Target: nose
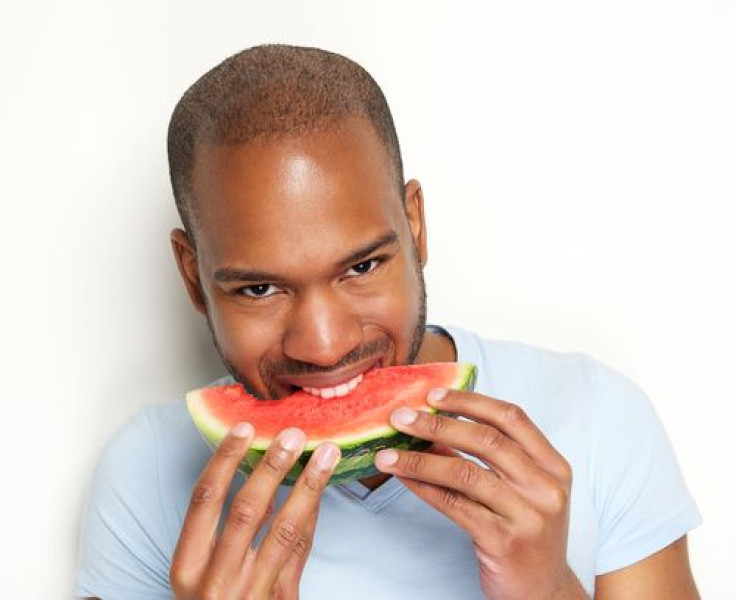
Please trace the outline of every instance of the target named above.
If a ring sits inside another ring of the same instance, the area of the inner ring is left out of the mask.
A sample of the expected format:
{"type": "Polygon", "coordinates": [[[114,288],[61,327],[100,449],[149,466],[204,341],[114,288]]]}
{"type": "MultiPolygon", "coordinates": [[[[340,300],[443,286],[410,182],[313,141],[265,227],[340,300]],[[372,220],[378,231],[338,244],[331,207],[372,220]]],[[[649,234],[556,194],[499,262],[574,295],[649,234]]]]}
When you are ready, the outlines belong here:
{"type": "Polygon", "coordinates": [[[324,289],[306,294],[295,301],[283,339],[283,350],[286,355],[295,360],[325,367],[334,365],[349,352],[358,346],[362,340],[362,330],[360,321],[352,306],[334,289],[324,289]]]}

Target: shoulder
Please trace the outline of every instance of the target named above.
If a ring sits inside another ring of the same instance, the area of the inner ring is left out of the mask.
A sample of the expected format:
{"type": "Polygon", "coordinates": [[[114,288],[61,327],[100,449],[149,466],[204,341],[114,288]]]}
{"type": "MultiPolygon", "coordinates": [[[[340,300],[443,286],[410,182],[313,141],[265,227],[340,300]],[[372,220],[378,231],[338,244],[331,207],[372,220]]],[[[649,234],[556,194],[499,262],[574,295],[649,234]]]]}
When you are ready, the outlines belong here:
{"type": "Polygon", "coordinates": [[[561,352],[542,348],[516,341],[486,339],[472,332],[453,327],[447,329],[455,342],[459,361],[476,363],[479,370],[476,391],[519,404],[543,423],[548,420],[569,419],[574,415],[593,418],[593,413],[600,408],[601,390],[615,386],[618,390],[639,396],[636,386],[623,376],[587,354],[578,352],[561,352]]]}
{"type": "MultiPolygon", "coordinates": [[[[113,474],[117,485],[125,485],[124,477],[129,476],[139,481],[143,478],[164,488],[169,496],[172,489],[184,486],[188,495],[194,482],[211,455],[211,451],[193,423],[187,409],[186,401],[183,397],[165,403],[145,405],[119,429],[107,444],[101,456],[96,473],[96,478],[104,477],[108,474],[113,474]]],[[[232,379],[228,377],[211,382],[208,386],[232,383],[232,379]]]]}
{"type": "Polygon", "coordinates": [[[87,497],[81,532],[76,592],[78,596],[122,597],[169,597],[168,574],[170,559],[176,544],[193,486],[211,453],[189,418],[185,401],[181,400],[144,407],[121,427],[105,446],[95,470],[87,497]]]}
{"type": "Polygon", "coordinates": [[[640,399],[642,392],[630,379],[588,354],[580,352],[563,352],[539,347],[518,341],[489,339],[461,328],[447,327],[455,343],[459,362],[474,362],[479,368],[482,385],[498,389],[522,389],[525,393],[542,392],[553,392],[582,390],[599,392],[605,395],[625,395],[640,399]]]}
{"type": "Polygon", "coordinates": [[[106,445],[101,455],[95,474],[97,478],[113,473],[115,482],[125,475],[131,475],[138,479],[143,475],[154,475],[163,462],[180,453],[191,454],[186,450],[200,446],[202,442],[188,415],[185,400],[177,400],[165,404],[149,405],[144,407],[119,428],[106,445]]]}
{"type": "Polygon", "coordinates": [[[107,504],[123,502],[130,508],[141,514],[151,515],[159,511],[158,518],[170,525],[171,529],[177,533],[193,487],[198,477],[211,455],[211,451],[195,427],[188,413],[185,400],[180,399],[166,403],[145,406],[125,423],[109,441],[103,451],[95,471],[91,498],[107,504]]]}
{"type": "Polygon", "coordinates": [[[103,521],[106,528],[116,530],[121,540],[134,535],[140,528],[157,531],[163,539],[172,533],[177,505],[186,500],[199,467],[207,461],[208,449],[188,419],[185,402],[180,400],[164,404],[146,406],[128,420],[112,437],[105,446],[95,469],[87,502],[87,521],[103,521]],[[171,482],[177,480],[179,484],[173,488],[171,482]]]}
{"type": "Polygon", "coordinates": [[[646,438],[658,439],[661,444],[666,444],[666,438],[650,399],[641,388],[625,375],[587,354],[578,352],[559,352],[514,341],[485,339],[473,333],[457,328],[448,328],[458,349],[458,360],[472,362],[479,366],[477,392],[519,404],[551,439],[560,443],[564,449],[569,449],[570,443],[586,454],[586,461],[600,457],[606,452],[616,451],[629,442],[639,449],[646,438]]]}

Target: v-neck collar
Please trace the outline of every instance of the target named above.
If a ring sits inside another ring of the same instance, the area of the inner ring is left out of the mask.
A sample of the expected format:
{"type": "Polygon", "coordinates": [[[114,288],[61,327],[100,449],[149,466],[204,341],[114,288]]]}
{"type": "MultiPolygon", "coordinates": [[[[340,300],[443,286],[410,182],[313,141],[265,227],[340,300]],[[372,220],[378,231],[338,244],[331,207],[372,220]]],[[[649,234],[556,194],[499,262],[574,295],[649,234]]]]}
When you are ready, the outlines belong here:
{"type": "Polygon", "coordinates": [[[405,485],[397,478],[393,476],[386,481],[374,490],[369,489],[359,481],[353,481],[337,485],[334,489],[346,496],[366,509],[375,513],[379,512],[402,494],[408,490],[405,485]]]}

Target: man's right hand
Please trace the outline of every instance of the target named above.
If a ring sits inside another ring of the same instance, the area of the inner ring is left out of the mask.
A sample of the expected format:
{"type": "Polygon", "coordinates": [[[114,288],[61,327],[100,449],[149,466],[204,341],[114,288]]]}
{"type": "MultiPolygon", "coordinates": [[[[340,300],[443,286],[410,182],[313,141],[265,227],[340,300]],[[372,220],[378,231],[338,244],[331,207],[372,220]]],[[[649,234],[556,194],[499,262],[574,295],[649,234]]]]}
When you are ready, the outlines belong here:
{"type": "Polygon", "coordinates": [[[319,446],[295,484],[291,493],[258,547],[253,545],[261,526],[270,515],[270,508],[278,487],[303,450],[305,442],[305,434],[296,428],[282,431],[234,499],[220,535],[217,527],[233,477],[253,438],[253,428],[247,424],[239,424],[225,438],[202,473],[195,487],[173,558],[170,573],[172,591],[177,599],[252,599],[263,600],[275,598],[290,600],[298,598],[299,581],[312,543],[321,495],[340,455],[339,448],[328,442],[319,446]]]}

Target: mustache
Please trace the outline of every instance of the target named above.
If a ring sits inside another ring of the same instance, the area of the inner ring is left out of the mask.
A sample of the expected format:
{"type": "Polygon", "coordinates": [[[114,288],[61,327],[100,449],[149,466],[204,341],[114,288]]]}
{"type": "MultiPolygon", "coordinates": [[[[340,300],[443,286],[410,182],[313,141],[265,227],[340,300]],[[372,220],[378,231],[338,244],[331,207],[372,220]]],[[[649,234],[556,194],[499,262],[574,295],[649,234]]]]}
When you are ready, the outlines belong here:
{"type": "Polygon", "coordinates": [[[391,342],[386,338],[380,338],[357,347],[346,354],[336,363],[328,367],[287,359],[282,361],[263,363],[259,369],[261,377],[264,381],[269,381],[276,377],[294,376],[317,373],[330,373],[359,362],[376,355],[385,353],[391,348],[391,342]]]}

